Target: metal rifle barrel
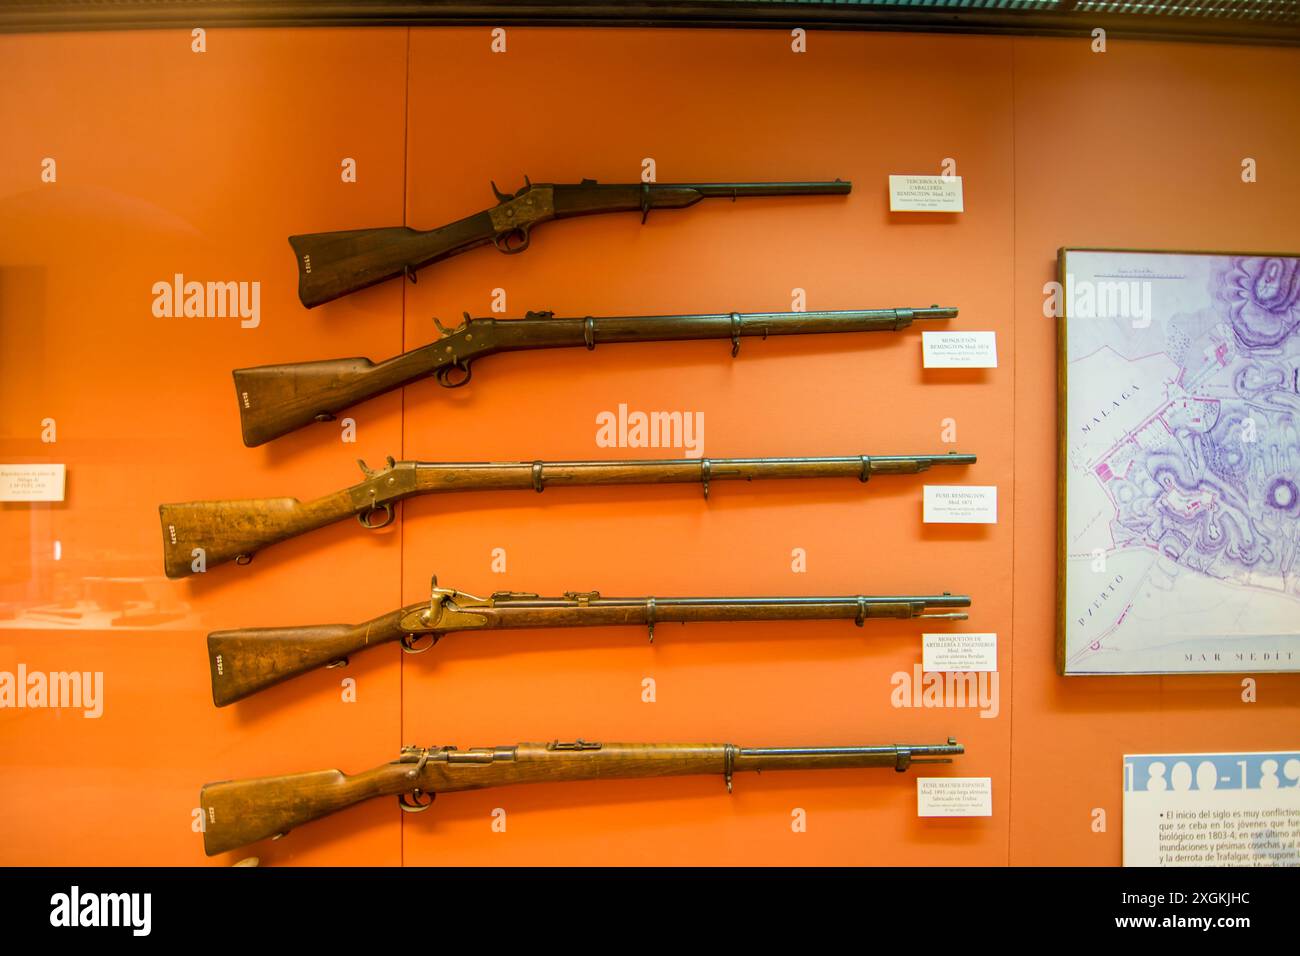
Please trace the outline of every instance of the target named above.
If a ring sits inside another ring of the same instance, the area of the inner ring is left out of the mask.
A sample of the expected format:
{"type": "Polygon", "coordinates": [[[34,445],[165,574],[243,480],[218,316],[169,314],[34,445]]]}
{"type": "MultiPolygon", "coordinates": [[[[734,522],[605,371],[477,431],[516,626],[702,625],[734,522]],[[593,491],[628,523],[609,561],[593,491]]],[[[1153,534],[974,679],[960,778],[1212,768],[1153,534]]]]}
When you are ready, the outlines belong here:
{"type": "Polygon", "coordinates": [[[700,482],[706,485],[711,481],[792,478],[856,477],[865,482],[870,474],[913,474],[920,470],[913,465],[974,464],[975,455],[947,453],[933,455],[863,456],[807,458],[734,459],[723,458],[592,461],[481,462],[420,462],[400,463],[414,469],[417,491],[433,492],[478,489],[532,488],[538,492],[548,487],[700,482]]]}
{"type": "MultiPolygon", "coordinates": [[[[729,597],[654,597],[656,607],[708,607],[730,605],[746,607],[810,606],[815,607],[858,607],[861,602],[867,605],[907,603],[922,603],[930,607],[969,607],[972,601],[968,596],[944,594],[940,595],[857,596],[729,597]]],[[[520,607],[550,607],[571,605],[577,599],[562,597],[520,597],[504,596],[496,599],[496,604],[520,607]]],[[[642,606],[650,599],[643,597],[591,597],[588,601],[589,606],[642,606]]]]}
{"type": "Polygon", "coordinates": [[[733,770],[742,771],[853,768],[892,766],[901,771],[914,762],[950,762],[948,758],[964,753],[964,747],[951,738],[948,743],[935,745],[901,745],[846,747],[779,748],[738,748],[733,759],[733,770]]]}
{"type": "Polygon", "coordinates": [[[585,345],[592,350],[601,345],[651,341],[682,341],[731,338],[738,344],[740,339],[803,334],[896,331],[918,321],[956,318],[957,307],[934,307],[861,310],[824,310],[803,312],[671,314],[618,316],[558,317],[548,313],[532,313],[518,320],[473,319],[474,324],[488,326],[496,339],[496,352],[585,345]]]}
{"type": "Polygon", "coordinates": [[[772,196],[798,195],[849,194],[851,190],[851,182],[837,179],[833,181],[746,183],[705,183],[677,184],[652,184],[651,188],[660,185],[664,188],[687,188],[692,189],[707,197],[772,196]]]}

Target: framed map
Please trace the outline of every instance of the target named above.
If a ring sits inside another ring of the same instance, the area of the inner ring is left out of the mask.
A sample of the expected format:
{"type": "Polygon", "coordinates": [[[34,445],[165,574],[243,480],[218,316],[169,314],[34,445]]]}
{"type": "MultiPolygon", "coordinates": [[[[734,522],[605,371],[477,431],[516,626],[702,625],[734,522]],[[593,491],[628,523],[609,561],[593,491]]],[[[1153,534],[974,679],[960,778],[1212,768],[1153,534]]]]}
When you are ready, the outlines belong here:
{"type": "Polygon", "coordinates": [[[1300,671],[1300,259],[1293,255],[1062,249],[1058,277],[1047,298],[1061,319],[1058,329],[1058,667],[1066,675],[1300,671]]]}

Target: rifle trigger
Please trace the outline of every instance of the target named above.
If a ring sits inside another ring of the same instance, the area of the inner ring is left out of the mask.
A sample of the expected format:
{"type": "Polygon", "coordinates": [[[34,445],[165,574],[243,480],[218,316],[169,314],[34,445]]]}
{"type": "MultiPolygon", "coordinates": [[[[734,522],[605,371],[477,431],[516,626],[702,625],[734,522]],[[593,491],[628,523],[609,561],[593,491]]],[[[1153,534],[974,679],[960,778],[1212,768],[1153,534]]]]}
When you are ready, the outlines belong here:
{"type": "Polygon", "coordinates": [[[428,809],[434,801],[436,794],[432,793],[426,793],[417,787],[408,794],[404,793],[397,796],[397,802],[403,811],[411,813],[418,813],[428,809]],[[427,797],[427,800],[422,801],[421,797],[427,797]]]}
{"type": "Polygon", "coordinates": [[[471,361],[462,362],[458,359],[449,365],[441,366],[435,371],[434,376],[439,385],[445,388],[458,388],[468,384],[472,377],[471,361]],[[455,369],[463,373],[463,378],[453,379],[452,374],[455,369]]]}
{"type": "Polygon", "coordinates": [[[404,653],[413,654],[418,654],[426,652],[436,645],[441,635],[433,633],[417,635],[410,633],[404,633],[400,640],[400,645],[404,653]],[[418,642],[426,636],[430,638],[429,644],[422,647],[417,647],[418,642]]]}
{"type": "Polygon", "coordinates": [[[378,530],[388,526],[394,519],[394,510],[392,504],[388,502],[384,502],[371,507],[357,515],[359,523],[364,527],[370,530],[378,530]],[[384,514],[382,520],[376,520],[373,516],[381,512],[384,514]]]}

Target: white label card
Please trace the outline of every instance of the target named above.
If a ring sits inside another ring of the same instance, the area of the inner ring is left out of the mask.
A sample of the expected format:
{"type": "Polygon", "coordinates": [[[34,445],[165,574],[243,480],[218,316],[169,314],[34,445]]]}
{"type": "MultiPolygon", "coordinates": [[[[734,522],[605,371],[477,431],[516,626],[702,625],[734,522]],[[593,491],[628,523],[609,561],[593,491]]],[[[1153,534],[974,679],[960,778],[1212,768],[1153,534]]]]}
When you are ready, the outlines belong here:
{"type": "Polygon", "coordinates": [[[62,464],[2,464],[0,468],[0,502],[64,501],[65,492],[66,466],[62,464]]]}
{"type": "Polygon", "coordinates": [[[922,817],[992,817],[991,777],[919,777],[917,781],[917,816],[922,817]]]}
{"type": "Polygon", "coordinates": [[[890,211],[895,212],[926,212],[959,213],[964,211],[962,178],[957,176],[912,175],[889,175],[890,211]]]}
{"type": "Polygon", "coordinates": [[[997,633],[925,633],[923,637],[923,672],[992,672],[997,670],[997,633]]]}
{"type": "Polygon", "coordinates": [[[997,368],[996,332],[990,331],[956,332],[952,331],[923,331],[922,336],[923,368],[997,368]]]}
{"type": "Polygon", "coordinates": [[[950,485],[925,485],[923,501],[923,523],[993,524],[997,523],[997,486],[950,485]]]}

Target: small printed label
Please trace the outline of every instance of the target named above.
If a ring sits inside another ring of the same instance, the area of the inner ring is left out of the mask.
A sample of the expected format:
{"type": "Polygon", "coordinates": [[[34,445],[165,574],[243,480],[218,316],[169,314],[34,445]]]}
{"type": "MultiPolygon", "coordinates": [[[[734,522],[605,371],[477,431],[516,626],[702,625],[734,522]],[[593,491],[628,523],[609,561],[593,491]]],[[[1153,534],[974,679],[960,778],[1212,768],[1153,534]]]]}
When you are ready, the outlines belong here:
{"type": "Polygon", "coordinates": [[[997,670],[997,633],[925,633],[923,637],[923,672],[993,672],[997,670]]]}
{"type": "Polygon", "coordinates": [[[0,466],[0,502],[64,501],[65,496],[66,466],[62,464],[14,464],[0,466]]]}
{"type": "Polygon", "coordinates": [[[997,368],[996,332],[990,331],[956,332],[946,331],[926,332],[922,333],[923,368],[997,368]]]}
{"type": "Polygon", "coordinates": [[[222,654],[217,654],[215,658],[216,667],[218,676],[222,676],[224,672],[224,664],[222,654]]]}
{"type": "Polygon", "coordinates": [[[896,212],[964,212],[962,180],[959,176],[905,175],[889,175],[890,210],[896,212]]]}
{"type": "Polygon", "coordinates": [[[917,816],[922,817],[992,817],[991,777],[922,777],[917,779],[917,816]]]}
{"type": "Polygon", "coordinates": [[[992,524],[997,523],[997,486],[949,485],[925,485],[923,500],[923,522],[928,523],[992,524]]]}

